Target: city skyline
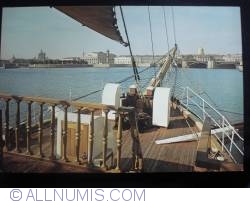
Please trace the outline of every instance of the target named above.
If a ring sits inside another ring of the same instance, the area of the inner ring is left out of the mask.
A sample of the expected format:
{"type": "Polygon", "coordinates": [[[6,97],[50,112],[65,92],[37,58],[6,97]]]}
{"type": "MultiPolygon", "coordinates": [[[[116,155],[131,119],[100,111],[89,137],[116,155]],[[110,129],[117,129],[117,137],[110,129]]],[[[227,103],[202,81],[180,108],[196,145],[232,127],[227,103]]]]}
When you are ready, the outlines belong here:
{"type": "MultiPolygon", "coordinates": [[[[47,52],[42,49],[40,49],[40,50],[36,55],[29,57],[25,58],[21,58],[13,54],[10,58],[0,58],[3,60],[9,60],[14,58],[17,59],[38,59],[41,51],[44,52],[47,59],[56,60],[58,60],[66,58],[81,58],[85,57],[83,55],[71,56],[67,56],[59,58],[52,58],[49,56],[47,56],[47,52]]],[[[203,54],[206,56],[225,56],[230,55],[234,56],[237,55],[241,55],[242,57],[242,53],[224,53],[218,54],[208,53],[203,54]]],[[[199,56],[199,53],[197,52],[195,53],[190,53],[180,54],[180,56],[199,56]]],[[[125,54],[117,55],[115,53],[109,52],[117,57],[121,57],[125,56],[126,57],[130,57],[130,55],[129,53],[125,54]]],[[[96,51],[85,53],[86,56],[86,54],[97,53],[107,53],[103,50],[101,51],[96,51]]],[[[146,56],[153,57],[152,54],[136,54],[133,56],[146,56]]],[[[164,54],[156,54],[155,57],[158,56],[164,56],[164,54]]]]}
{"type": "MultiPolygon", "coordinates": [[[[108,50],[117,55],[129,55],[128,48],[124,47],[120,44],[105,37],[86,27],[82,26],[77,22],[54,8],[42,7],[38,8],[3,8],[2,38],[2,48],[1,46],[2,59],[9,59],[14,55],[19,58],[34,58],[42,48],[46,53],[49,58],[58,59],[65,57],[81,57],[82,53],[104,51],[108,50]]],[[[201,47],[205,49],[205,54],[242,54],[241,35],[240,8],[236,7],[173,7],[174,11],[176,35],[176,41],[180,48],[181,54],[197,54],[197,49],[201,47]]],[[[131,6],[123,7],[124,13],[132,48],[134,55],[152,55],[150,37],[147,7],[131,6]]],[[[167,51],[167,46],[162,7],[156,6],[150,6],[155,55],[164,55],[167,51]]],[[[171,7],[165,7],[170,48],[174,45],[173,26],[171,7]]],[[[126,40],[121,20],[119,9],[116,9],[116,13],[118,22],[118,26],[124,40],[126,40]]]]}

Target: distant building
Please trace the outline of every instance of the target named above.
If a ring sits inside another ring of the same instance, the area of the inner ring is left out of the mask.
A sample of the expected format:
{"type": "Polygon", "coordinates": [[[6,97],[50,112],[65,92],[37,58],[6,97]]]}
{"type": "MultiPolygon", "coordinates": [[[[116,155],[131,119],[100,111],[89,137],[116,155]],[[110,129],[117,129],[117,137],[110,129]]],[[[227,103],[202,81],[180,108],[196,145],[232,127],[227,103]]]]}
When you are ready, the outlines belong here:
{"type": "Polygon", "coordinates": [[[46,54],[47,53],[43,52],[42,48],[40,52],[38,55],[38,61],[43,61],[43,63],[46,59],[46,54]]]}
{"type": "Polygon", "coordinates": [[[80,57],[66,57],[59,60],[62,62],[60,63],[65,64],[79,64],[81,61],[80,57]]]}
{"type": "Polygon", "coordinates": [[[226,62],[242,62],[242,55],[240,54],[228,54],[223,56],[223,60],[226,62]]]}
{"type": "Polygon", "coordinates": [[[129,65],[133,64],[131,62],[131,57],[125,56],[118,56],[120,57],[115,57],[114,60],[114,64],[118,64],[129,65]]]}
{"type": "Polygon", "coordinates": [[[13,55],[11,59],[10,60],[9,59],[10,63],[14,63],[16,59],[14,55],[13,55]]]}
{"type": "Polygon", "coordinates": [[[198,55],[203,56],[205,55],[204,48],[198,48],[198,55]]]}
{"type": "Polygon", "coordinates": [[[92,52],[84,54],[83,59],[89,63],[87,64],[114,64],[114,61],[115,55],[109,52],[109,51],[108,49],[106,53],[102,52],[92,52]]]}
{"type": "Polygon", "coordinates": [[[196,61],[201,62],[208,62],[206,61],[212,60],[213,57],[210,55],[194,55],[193,57],[196,61]]]}
{"type": "MultiPolygon", "coordinates": [[[[153,59],[152,55],[135,55],[134,58],[137,66],[149,66],[153,63],[153,59]]],[[[121,56],[115,57],[114,62],[114,64],[131,65],[132,65],[131,60],[131,56],[125,55],[127,56],[121,56]]],[[[156,62],[162,58],[162,56],[158,55],[154,57],[154,61],[156,62]]]]}
{"type": "Polygon", "coordinates": [[[162,58],[164,56],[160,55],[156,55],[155,54],[154,59],[152,55],[136,55],[135,58],[137,63],[140,64],[140,63],[143,64],[150,64],[154,62],[152,61],[156,62],[162,58]]]}
{"type": "Polygon", "coordinates": [[[114,58],[117,56],[114,54],[109,52],[111,51],[107,50],[106,55],[106,63],[109,64],[114,64],[114,58]]]}

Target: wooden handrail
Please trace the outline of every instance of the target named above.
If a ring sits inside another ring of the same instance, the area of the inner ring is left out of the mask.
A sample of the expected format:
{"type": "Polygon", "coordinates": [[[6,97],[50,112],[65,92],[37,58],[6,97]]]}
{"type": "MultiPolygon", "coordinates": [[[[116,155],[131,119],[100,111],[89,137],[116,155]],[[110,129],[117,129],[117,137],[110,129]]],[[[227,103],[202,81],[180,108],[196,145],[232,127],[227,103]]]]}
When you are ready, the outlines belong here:
{"type": "Polygon", "coordinates": [[[0,93],[0,99],[9,100],[18,100],[27,102],[31,102],[42,103],[50,105],[55,105],[72,106],[78,109],[84,108],[89,109],[109,110],[113,110],[117,109],[113,106],[97,103],[84,102],[78,101],[74,101],[70,102],[65,100],[56,99],[43,97],[27,96],[22,96],[12,95],[4,93],[0,93]]]}
{"type": "MultiPolygon", "coordinates": [[[[26,152],[28,155],[32,155],[31,146],[31,137],[32,127],[31,108],[33,103],[38,103],[40,111],[38,128],[39,146],[39,151],[37,156],[44,157],[43,148],[42,149],[43,143],[43,106],[47,105],[51,107],[50,148],[50,159],[52,160],[56,159],[55,150],[56,123],[55,112],[55,108],[58,106],[63,106],[64,110],[64,119],[62,137],[62,160],[68,161],[67,155],[68,125],[68,108],[71,107],[76,108],[77,122],[75,140],[76,140],[75,144],[76,162],[80,164],[81,163],[80,158],[81,127],[81,111],[86,110],[90,111],[91,116],[90,125],[90,129],[88,137],[88,147],[87,160],[88,166],[93,166],[93,152],[95,136],[94,127],[94,113],[99,110],[104,111],[104,129],[102,137],[102,161],[103,159],[102,168],[104,169],[108,169],[107,164],[107,153],[108,139],[107,141],[108,133],[108,113],[110,110],[114,110],[119,114],[118,128],[116,140],[116,149],[117,159],[115,168],[117,172],[122,172],[121,167],[122,133],[122,123],[124,115],[130,114],[134,115],[135,108],[131,107],[119,107],[118,109],[114,106],[95,103],[76,101],[69,101],[50,98],[43,97],[21,96],[12,95],[4,93],[0,93],[0,101],[1,99],[6,102],[5,115],[5,138],[7,150],[8,150],[8,141],[10,141],[9,123],[10,101],[13,100],[16,104],[16,125],[15,130],[16,152],[22,151],[19,145],[20,131],[20,103],[23,102],[27,103],[28,107],[26,126],[26,137],[27,141],[26,146],[26,152]]],[[[133,167],[136,169],[138,161],[138,151],[136,147],[133,151],[133,167]]],[[[138,136],[134,135],[135,124],[133,124],[131,129],[133,132],[133,137],[137,139],[138,136]]]]}

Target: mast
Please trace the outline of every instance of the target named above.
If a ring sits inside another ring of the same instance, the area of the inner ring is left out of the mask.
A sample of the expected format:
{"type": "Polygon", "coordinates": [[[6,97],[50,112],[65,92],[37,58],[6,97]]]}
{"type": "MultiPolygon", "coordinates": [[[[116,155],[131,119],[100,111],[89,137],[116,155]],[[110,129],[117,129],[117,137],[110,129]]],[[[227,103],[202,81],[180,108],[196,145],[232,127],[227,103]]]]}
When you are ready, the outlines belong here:
{"type": "Polygon", "coordinates": [[[177,44],[175,44],[175,47],[170,50],[166,58],[165,59],[163,64],[156,76],[154,79],[153,77],[149,84],[149,86],[153,86],[151,87],[155,88],[160,86],[162,81],[164,78],[166,73],[169,69],[173,61],[173,60],[175,57],[177,49],[177,44]]]}

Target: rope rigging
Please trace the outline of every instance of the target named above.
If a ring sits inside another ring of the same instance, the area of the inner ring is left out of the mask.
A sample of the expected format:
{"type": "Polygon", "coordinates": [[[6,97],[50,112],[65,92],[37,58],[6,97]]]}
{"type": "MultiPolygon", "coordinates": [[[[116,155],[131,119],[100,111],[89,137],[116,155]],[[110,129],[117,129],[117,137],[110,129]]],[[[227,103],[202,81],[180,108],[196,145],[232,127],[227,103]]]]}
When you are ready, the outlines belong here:
{"type": "Polygon", "coordinates": [[[175,8],[171,7],[172,14],[173,26],[174,39],[175,45],[176,43],[176,37],[175,24],[174,10],[174,9],[175,8]]]}
{"type": "MultiPolygon", "coordinates": [[[[99,89],[88,93],[82,96],[77,97],[72,99],[72,101],[74,101],[84,98],[93,94],[95,94],[101,91],[103,91],[103,87],[102,89],[99,89]]],[[[121,84],[133,78],[134,76],[135,75],[131,75],[129,76],[124,78],[120,80],[113,82],[116,83],[121,84]]],[[[151,67],[149,66],[139,71],[138,74],[144,73],[145,71],[150,70],[151,67]]],[[[162,61],[162,58],[160,59],[155,63],[158,63],[161,59],[162,61]]]]}
{"type": "MultiPolygon", "coordinates": [[[[128,44],[131,60],[132,66],[134,74],[125,78],[115,82],[121,84],[133,78],[133,76],[139,89],[139,84],[141,80],[139,73],[140,74],[150,69],[151,68],[150,66],[140,71],[139,72],[133,55],[129,38],[122,8],[120,5],[120,10],[123,23],[125,32],[127,39],[127,46],[128,44]]],[[[178,72],[176,64],[173,58],[173,56],[168,56],[171,57],[173,61],[169,70],[166,74],[166,83],[170,83],[170,79],[172,80],[171,95],[175,96],[176,89],[181,87],[181,83],[177,80],[177,74],[178,72]]],[[[147,8],[150,32],[150,36],[153,62],[154,68],[154,75],[156,79],[156,69],[155,64],[158,62],[155,62],[155,54],[153,38],[152,26],[150,9],[149,6],[147,8]]],[[[164,17],[164,21],[166,40],[168,52],[169,55],[170,51],[168,31],[166,16],[165,7],[162,6],[163,15],[164,17]]],[[[103,88],[96,90],[88,93],[82,96],[77,97],[72,99],[72,101],[80,100],[81,99],[100,92],[103,91],[103,88]]],[[[173,31],[174,39],[175,45],[176,43],[176,36],[175,19],[174,8],[172,7],[171,6],[173,31]]],[[[218,109],[217,110],[233,114],[239,115],[243,115],[244,114],[216,108],[218,109]]],[[[200,93],[199,94],[199,95],[204,94],[206,94],[215,106],[216,107],[218,107],[210,96],[204,91],[200,93]]],[[[147,80],[151,78],[149,78],[143,78],[142,80],[147,80]]],[[[193,80],[188,80],[192,83],[193,80]]],[[[201,85],[197,87],[201,88],[201,85]]],[[[190,126],[187,121],[188,126],[190,127],[190,126]]],[[[198,83],[197,80],[196,83],[198,83]]],[[[162,59],[158,60],[159,61],[162,59]]]]}
{"type": "Polygon", "coordinates": [[[100,90],[93,91],[89,93],[79,97],[71,99],[73,100],[71,101],[75,101],[86,97],[99,92],[103,91],[103,89],[98,89],[100,90]]]}
{"type": "MultiPolygon", "coordinates": [[[[139,85],[141,78],[140,80],[139,72],[140,74],[151,68],[150,66],[138,72],[138,70],[136,64],[135,59],[133,55],[131,47],[130,42],[128,35],[127,29],[123,12],[122,8],[120,5],[120,10],[124,28],[127,39],[131,60],[133,69],[134,75],[129,76],[125,78],[115,82],[116,83],[123,83],[133,78],[133,76],[135,80],[140,92],[141,87],[139,85]]],[[[153,64],[159,63],[163,58],[164,60],[165,56],[160,59],[156,62],[155,61],[154,45],[153,41],[153,37],[151,21],[151,18],[150,9],[148,5],[148,17],[150,29],[151,39],[151,45],[153,60],[153,64]]],[[[163,6],[164,16],[165,28],[166,34],[166,38],[167,42],[168,50],[167,54],[169,55],[169,44],[166,19],[165,10],[163,6]]],[[[99,92],[103,90],[103,88],[91,92],[82,96],[78,97],[72,99],[73,101],[81,99],[91,95],[99,92]]],[[[156,68],[154,65],[154,74],[156,78],[156,68]]],[[[176,75],[174,78],[175,80],[175,85],[176,83],[176,75]]],[[[175,24],[172,25],[175,27],[175,24]]],[[[173,16],[173,11],[172,14],[173,16]]]]}
{"type": "Polygon", "coordinates": [[[124,27],[127,40],[130,53],[132,65],[133,67],[134,75],[136,83],[138,84],[140,79],[138,71],[134,57],[132,53],[132,51],[129,39],[126,25],[123,13],[122,7],[120,5],[120,10],[121,14],[124,27]]]}
{"type": "Polygon", "coordinates": [[[153,61],[154,73],[156,79],[155,61],[155,55],[154,51],[153,36],[151,22],[151,18],[149,6],[147,7],[149,22],[150,31],[151,41],[151,46],[153,61]]]}
{"type": "Polygon", "coordinates": [[[165,31],[167,44],[168,48],[168,53],[170,49],[169,43],[168,32],[166,20],[165,8],[166,7],[162,6],[164,18],[165,31]]]}

